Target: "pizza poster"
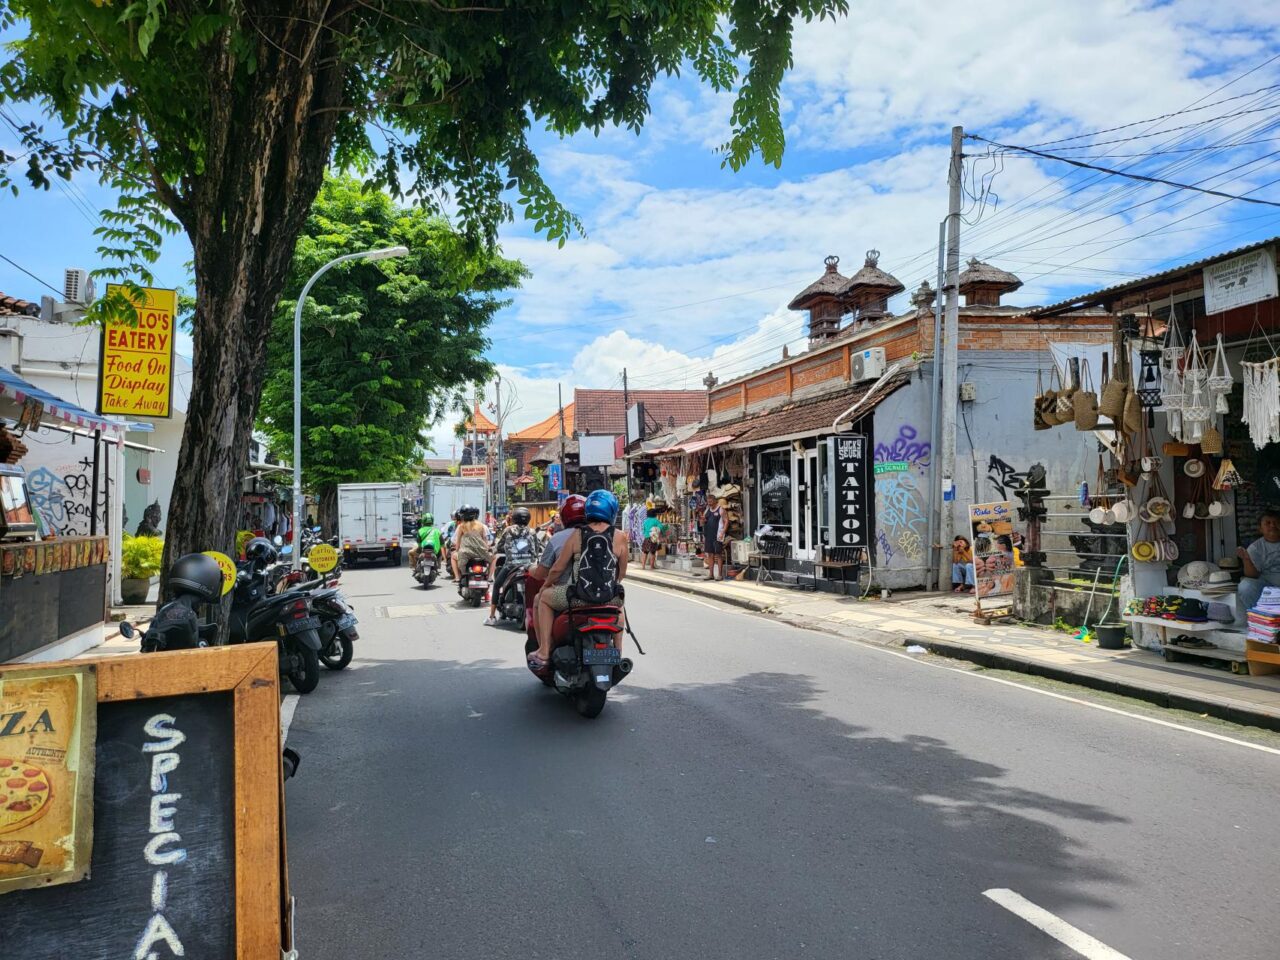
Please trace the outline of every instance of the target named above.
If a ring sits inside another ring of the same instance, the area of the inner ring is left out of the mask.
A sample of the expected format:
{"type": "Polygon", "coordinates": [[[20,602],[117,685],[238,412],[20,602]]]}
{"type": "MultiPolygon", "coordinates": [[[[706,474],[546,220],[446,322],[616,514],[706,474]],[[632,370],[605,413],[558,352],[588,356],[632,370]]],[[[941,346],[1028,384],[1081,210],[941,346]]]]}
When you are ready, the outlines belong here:
{"type": "Polygon", "coordinates": [[[1014,508],[1010,500],[979,504],[971,504],[969,509],[972,540],[975,592],[980,606],[982,598],[1012,595],[1015,589],[1014,533],[1012,524],[1014,508]]]}
{"type": "Polygon", "coordinates": [[[0,668],[0,894],[15,890],[77,881],[87,876],[92,846],[94,757],[96,733],[96,674],[91,664],[42,668],[0,668]]]}

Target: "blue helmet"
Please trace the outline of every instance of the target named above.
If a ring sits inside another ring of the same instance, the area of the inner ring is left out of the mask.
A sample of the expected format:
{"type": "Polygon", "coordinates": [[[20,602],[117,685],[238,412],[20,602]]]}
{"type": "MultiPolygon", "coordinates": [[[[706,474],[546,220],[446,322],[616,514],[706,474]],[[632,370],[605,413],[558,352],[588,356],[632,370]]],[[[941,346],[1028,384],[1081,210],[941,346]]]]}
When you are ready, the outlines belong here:
{"type": "Polygon", "coordinates": [[[618,500],[611,492],[602,489],[591,492],[586,498],[585,515],[587,520],[611,523],[615,520],[618,510],[618,500]]]}

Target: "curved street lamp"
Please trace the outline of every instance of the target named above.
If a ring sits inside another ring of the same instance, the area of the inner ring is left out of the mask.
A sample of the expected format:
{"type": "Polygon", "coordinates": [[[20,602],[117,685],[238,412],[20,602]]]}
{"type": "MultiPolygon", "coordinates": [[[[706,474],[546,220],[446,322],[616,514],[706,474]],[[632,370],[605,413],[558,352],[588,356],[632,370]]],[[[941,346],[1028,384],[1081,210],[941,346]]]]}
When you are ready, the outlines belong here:
{"type": "Polygon", "coordinates": [[[355,259],[378,260],[404,256],[409,253],[408,247],[400,246],[352,253],[340,256],[326,263],[313,274],[304,286],[295,306],[294,321],[294,381],[293,428],[294,438],[293,461],[293,518],[291,567],[296,572],[301,566],[302,489],[301,420],[301,322],[303,306],[309,292],[318,279],[331,268],[341,263],[355,259]]]}

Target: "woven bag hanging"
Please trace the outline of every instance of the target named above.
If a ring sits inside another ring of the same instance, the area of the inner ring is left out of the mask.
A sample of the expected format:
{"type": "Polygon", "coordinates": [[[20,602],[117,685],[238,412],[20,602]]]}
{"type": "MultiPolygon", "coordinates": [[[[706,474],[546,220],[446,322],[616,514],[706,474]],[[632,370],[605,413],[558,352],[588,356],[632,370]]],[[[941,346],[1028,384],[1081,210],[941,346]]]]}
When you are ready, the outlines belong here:
{"type": "Polygon", "coordinates": [[[1082,362],[1081,389],[1077,390],[1073,396],[1073,404],[1074,418],[1076,429],[1080,431],[1089,431],[1096,428],[1099,417],[1099,411],[1097,394],[1094,390],[1090,368],[1086,357],[1082,362]]]}
{"type": "Polygon", "coordinates": [[[1210,422],[1203,431],[1200,442],[1201,451],[1205,454],[1219,456],[1223,454],[1224,447],[1222,435],[1214,423],[1210,422]]]}
{"type": "Polygon", "coordinates": [[[1102,387],[1099,402],[1099,413],[1118,423],[1123,416],[1128,384],[1123,372],[1123,363],[1117,358],[1114,373],[1108,371],[1109,354],[1103,354],[1102,387]]]}
{"type": "Polygon", "coordinates": [[[1045,399],[1042,374],[1038,369],[1037,374],[1037,385],[1036,394],[1033,399],[1033,429],[1038,431],[1051,429],[1052,425],[1045,418],[1045,405],[1053,406],[1053,399],[1045,399]]]}
{"type": "Polygon", "coordinates": [[[1049,379],[1049,388],[1042,393],[1043,409],[1043,418],[1050,427],[1060,425],[1063,421],[1058,412],[1057,400],[1061,386],[1061,378],[1056,364],[1054,364],[1049,379]]]}
{"type": "Polygon", "coordinates": [[[1066,423],[1073,420],[1075,415],[1074,410],[1073,397],[1079,386],[1076,378],[1072,375],[1070,365],[1067,373],[1063,379],[1064,383],[1064,388],[1058,392],[1056,409],[1060,423],[1066,423]]]}

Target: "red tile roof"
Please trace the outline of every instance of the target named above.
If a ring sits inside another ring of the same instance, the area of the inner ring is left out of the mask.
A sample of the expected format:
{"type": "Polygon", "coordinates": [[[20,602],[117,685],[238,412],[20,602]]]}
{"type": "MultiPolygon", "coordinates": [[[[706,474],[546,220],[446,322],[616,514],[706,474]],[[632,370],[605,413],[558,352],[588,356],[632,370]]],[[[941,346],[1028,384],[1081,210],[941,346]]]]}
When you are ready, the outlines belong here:
{"type": "MultiPolygon", "coordinates": [[[[543,441],[560,437],[560,413],[558,409],[543,420],[531,426],[515,432],[509,433],[507,437],[508,442],[543,441]]],[[[575,428],[574,412],[575,408],[572,402],[564,408],[564,428],[567,436],[572,436],[575,428]]]]}
{"type": "MultiPolygon", "coordinates": [[[[719,436],[732,435],[734,444],[753,443],[805,434],[815,430],[825,429],[829,433],[833,420],[865,395],[872,384],[867,383],[815,399],[796,401],[736,420],[716,423],[704,427],[687,442],[693,442],[719,436]]],[[[870,413],[878,403],[910,381],[910,375],[900,374],[887,382],[877,393],[877,398],[862,410],[860,414],[870,413]]]]}
{"type": "Polygon", "coordinates": [[[15,315],[38,316],[40,311],[39,304],[10,296],[0,291],[0,315],[15,315]]]}
{"type": "MultiPolygon", "coordinates": [[[[629,392],[627,399],[629,403],[644,402],[647,423],[651,426],[655,421],[665,429],[703,420],[707,413],[707,394],[705,390],[634,390],[629,392]]],[[[625,430],[626,412],[623,391],[575,388],[574,395],[576,414],[576,425],[579,432],[590,434],[623,434],[625,430]]]]}

